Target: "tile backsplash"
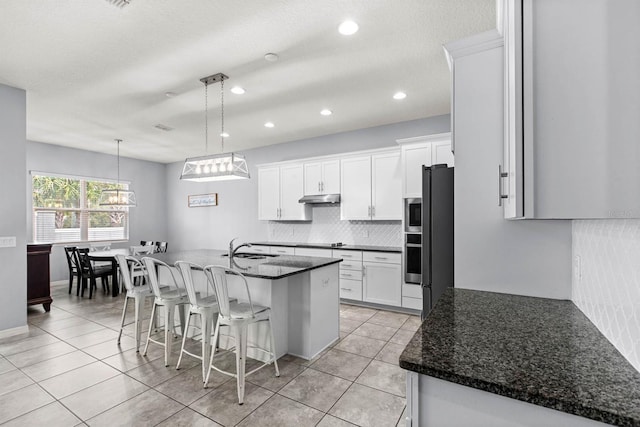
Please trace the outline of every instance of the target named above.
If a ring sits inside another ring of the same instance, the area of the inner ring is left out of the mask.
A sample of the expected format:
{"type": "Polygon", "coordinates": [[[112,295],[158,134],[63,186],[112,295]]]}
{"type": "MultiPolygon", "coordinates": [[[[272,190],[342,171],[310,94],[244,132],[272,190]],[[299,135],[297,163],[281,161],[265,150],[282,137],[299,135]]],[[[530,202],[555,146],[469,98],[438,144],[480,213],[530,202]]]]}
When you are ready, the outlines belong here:
{"type": "Polygon", "coordinates": [[[315,205],[312,209],[312,222],[280,222],[272,221],[268,222],[269,241],[286,242],[325,243],[340,242],[347,244],[353,244],[383,246],[399,246],[403,245],[402,221],[346,221],[340,220],[340,207],[333,205],[315,205]]]}
{"type": "Polygon", "coordinates": [[[574,220],[572,224],[573,267],[572,284],[572,300],[636,369],[640,371],[640,219],[622,219],[620,220],[574,220]]]}

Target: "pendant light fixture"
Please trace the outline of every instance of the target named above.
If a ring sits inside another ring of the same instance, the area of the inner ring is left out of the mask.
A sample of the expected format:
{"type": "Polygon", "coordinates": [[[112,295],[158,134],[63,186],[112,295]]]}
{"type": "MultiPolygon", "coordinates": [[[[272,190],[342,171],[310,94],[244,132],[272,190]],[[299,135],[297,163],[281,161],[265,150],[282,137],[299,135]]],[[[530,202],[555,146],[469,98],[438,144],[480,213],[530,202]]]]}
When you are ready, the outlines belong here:
{"type": "Polygon", "coordinates": [[[224,126],[224,80],[228,79],[227,75],[220,73],[199,79],[205,86],[205,150],[208,151],[208,85],[214,83],[220,82],[221,86],[221,152],[218,154],[209,154],[200,157],[186,158],[180,179],[200,182],[211,181],[217,181],[239,179],[249,179],[249,174],[248,167],[244,156],[231,152],[225,154],[224,147],[224,140],[229,135],[225,133],[224,126]]]}
{"type": "Polygon", "coordinates": [[[121,139],[116,139],[117,145],[117,183],[115,188],[102,190],[100,199],[99,206],[110,207],[116,208],[133,207],[137,206],[135,193],[129,190],[121,189],[119,179],[119,171],[120,161],[119,148],[121,139]]]}

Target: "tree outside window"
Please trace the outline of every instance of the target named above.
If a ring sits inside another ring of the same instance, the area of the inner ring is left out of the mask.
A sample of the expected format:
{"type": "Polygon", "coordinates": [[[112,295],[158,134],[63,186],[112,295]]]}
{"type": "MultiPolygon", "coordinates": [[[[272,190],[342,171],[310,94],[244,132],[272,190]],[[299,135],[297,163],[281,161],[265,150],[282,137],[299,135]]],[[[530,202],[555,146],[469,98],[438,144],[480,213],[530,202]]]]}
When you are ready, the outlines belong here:
{"type": "MultiPolygon", "coordinates": [[[[120,240],[128,239],[128,209],[99,206],[99,201],[102,190],[115,188],[116,184],[112,182],[79,177],[65,177],[33,174],[32,178],[33,200],[33,239],[37,242],[63,243],[120,240]]],[[[128,184],[120,183],[119,188],[128,189],[128,184]]]]}

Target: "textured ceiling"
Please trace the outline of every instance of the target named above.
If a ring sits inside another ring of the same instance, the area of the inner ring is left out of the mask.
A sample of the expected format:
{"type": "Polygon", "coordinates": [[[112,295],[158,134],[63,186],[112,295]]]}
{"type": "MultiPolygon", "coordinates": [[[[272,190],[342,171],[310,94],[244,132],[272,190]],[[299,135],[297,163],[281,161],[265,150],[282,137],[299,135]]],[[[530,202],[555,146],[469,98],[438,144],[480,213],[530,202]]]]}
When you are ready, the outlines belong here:
{"type": "MultiPolygon", "coordinates": [[[[2,0],[0,7],[0,83],[27,90],[27,137],[31,140],[108,153],[115,152],[114,138],[122,138],[121,155],[161,162],[174,162],[189,156],[205,155],[204,122],[204,86],[198,79],[221,71],[230,77],[225,83],[225,130],[230,134],[224,149],[238,151],[271,144],[448,113],[450,101],[449,74],[442,48],[444,43],[495,27],[495,0],[132,0],[128,6],[118,7],[105,0],[2,0]],[[339,34],[336,27],[346,18],[358,22],[360,31],[348,37],[339,34]],[[268,51],[279,54],[278,62],[266,62],[263,57],[268,51]],[[229,89],[236,84],[246,89],[244,96],[231,94],[229,89]],[[398,89],[407,92],[407,98],[399,102],[391,98],[398,89]],[[153,127],[158,123],[174,128],[167,133],[153,127]],[[318,114],[323,107],[335,112],[327,117],[318,114]],[[273,129],[263,127],[268,120],[276,124],[273,129]],[[165,92],[175,92],[175,97],[166,97],[165,92]]],[[[209,86],[209,152],[220,151],[220,84],[209,86]]]]}

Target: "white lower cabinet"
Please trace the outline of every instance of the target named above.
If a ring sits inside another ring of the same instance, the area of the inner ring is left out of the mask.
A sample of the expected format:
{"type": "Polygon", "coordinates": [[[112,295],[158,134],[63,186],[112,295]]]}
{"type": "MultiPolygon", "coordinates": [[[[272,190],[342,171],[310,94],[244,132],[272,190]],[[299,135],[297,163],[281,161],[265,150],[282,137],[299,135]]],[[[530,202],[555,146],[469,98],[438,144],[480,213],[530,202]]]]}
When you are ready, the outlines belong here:
{"type": "Polygon", "coordinates": [[[401,280],[402,276],[401,259],[401,254],[395,253],[373,252],[363,252],[363,301],[393,306],[402,306],[402,285],[401,280]]]}
{"type": "Polygon", "coordinates": [[[412,309],[418,310],[422,310],[423,306],[422,293],[422,289],[421,285],[417,284],[408,284],[406,283],[402,285],[402,307],[412,309]]]}
{"type": "Polygon", "coordinates": [[[344,279],[341,272],[340,279],[340,298],[345,299],[361,301],[362,299],[362,280],[358,280],[344,279]]]}
{"type": "Polygon", "coordinates": [[[302,256],[321,257],[332,258],[332,249],[310,248],[300,247],[296,247],[294,252],[296,256],[302,256]]]}

